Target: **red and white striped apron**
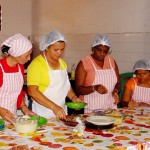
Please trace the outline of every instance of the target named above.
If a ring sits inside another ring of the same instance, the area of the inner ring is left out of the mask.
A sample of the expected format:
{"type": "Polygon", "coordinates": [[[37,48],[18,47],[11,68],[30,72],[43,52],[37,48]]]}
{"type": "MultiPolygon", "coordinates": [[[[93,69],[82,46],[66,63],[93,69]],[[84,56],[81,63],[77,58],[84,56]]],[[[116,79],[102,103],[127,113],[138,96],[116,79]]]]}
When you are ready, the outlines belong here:
{"type": "Polygon", "coordinates": [[[18,96],[20,93],[22,89],[23,83],[24,83],[23,78],[20,67],[19,66],[18,64],[19,71],[18,72],[10,73],[5,73],[3,68],[1,64],[0,65],[1,69],[2,67],[3,77],[3,83],[1,87],[0,88],[0,107],[2,107],[9,110],[11,113],[16,115],[17,107],[17,102],[18,96]]]}
{"type": "Polygon", "coordinates": [[[100,94],[97,92],[96,91],[90,94],[86,95],[84,95],[84,100],[87,104],[84,110],[84,113],[89,113],[93,111],[91,110],[100,109],[105,109],[112,108],[110,109],[115,109],[118,107],[113,103],[115,102],[113,97],[112,96],[112,91],[113,91],[115,86],[117,82],[117,78],[114,70],[110,61],[110,57],[109,59],[110,67],[112,69],[98,70],[97,70],[95,65],[92,59],[89,56],[89,59],[91,62],[94,68],[95,72],[95,79],[92,85],[102,84],[103,85],[107,88],[108,92],[105,94],[100,94]]]}
{"type": "Polygon", "coordinates": [[[138,86],[134,79],[133,79],[135,83],[135,87],[132,98],[137,102],[142,102],[146,103],[150,105],[150,88],[149,88],[138,86]]]}

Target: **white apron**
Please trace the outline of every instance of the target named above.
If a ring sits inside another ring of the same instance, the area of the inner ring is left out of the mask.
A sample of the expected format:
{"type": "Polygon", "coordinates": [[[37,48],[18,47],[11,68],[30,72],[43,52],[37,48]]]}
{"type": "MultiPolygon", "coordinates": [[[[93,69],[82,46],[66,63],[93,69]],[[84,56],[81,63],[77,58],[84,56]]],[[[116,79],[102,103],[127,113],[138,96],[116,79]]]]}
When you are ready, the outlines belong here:
{"type": "Polygon", "coordinates": [[[0,88],[0,107],[2,107],[9,110],[11,113],[16,115],[17,109],[17,100],[20,93],[22,89],[24,81],[23,78],[20,67],[19,66],[18,64],[19,71],[18,72],[10,73],[5,73],[3,68],[1,64],[0,65],[1,69],[2,67],[3,77],[3,83],[1,87],[0,88]]]}
{"type": "Polygon", "coordinates": [[[112,96],[112,92],[114,89],[117,82],[117,78],[114,70],[112,66],[109,57],[109,61],[111,69],[101,70],[97,70],[95,65],[92,59],[89,56],[89,59],[91,62],[94,68],[95,72],[95,79],[92,85],[102,84],[103,85],[107,88],[108,92],[105,94],[100,94],[97,92],[96,91],[90,94],[86,95],[84,95],[84,100],[87,104],[84,110],[84,113],[89,113],[93,111],[91,110],[100,109],[106,109],[110,108],[112,109],[116,109],[117,107],[114,103],[115,101],[113,97],[112,96]]]}
{"type": "Polygon", "coordinates": [[[149,88],[138,86],[134,79],[133,79],[135,83],[135,87],[134,92],[132,98],[137,102],[142,102],[146,103],[150,105],[150,88],[149,88]]]}
{"type": "MultiPolygon", "coordinates": [[[[49,99],[55,103],[56,104],[63,108],[67,115],[67,107],[65,105],[65,99],[70,89],[70,83],[68,77],[67,71],[65,70],[50,70],[49,67],[47,60],[44,53],[43,53],[49,70],[48,72],[50,80],[50,83],[46,90],[45,90],[43,94],[49,99]]],[[[47,108],[42,105],[41,105],[34,100],[33,103],[33,107],[32,107],[34,112],[41,116],[48,118],[55,117],[55,115],[52,110],[51,110],[47,108]]],[[[60,61],[60,65],[62,65],[64,69],[65,69],[62,63],[60,61]]]]}

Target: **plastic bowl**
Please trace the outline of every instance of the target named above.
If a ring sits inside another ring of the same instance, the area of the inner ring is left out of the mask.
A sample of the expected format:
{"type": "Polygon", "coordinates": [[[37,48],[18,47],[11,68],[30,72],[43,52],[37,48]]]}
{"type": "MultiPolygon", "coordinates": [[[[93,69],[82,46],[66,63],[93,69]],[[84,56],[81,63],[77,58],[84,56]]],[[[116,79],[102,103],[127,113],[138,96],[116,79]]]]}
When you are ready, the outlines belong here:
{"type": "Polygon", "coordinates": [[[38,127],[40,127],[46,124],[48,121],[47,119],[41,116],[31,116],[30,119],[33,120],[37,120],[38,122],[38,127]]]}
{"type": "Polygon", "coordinates": [[[81,109],[85,107],[86,105],[86,103],[82,102],[67,102],[66,105],[68,108],[73,109],[81,109]]]}
{"type": "Polygon", "coordinates": [[[5,126],[4,124],[4,120],[2,119],[0,119],[0,131],[4,130],[5,126]]]}
{"type": "Polygon", "coordinates": [[[26,120],[22,121],[16,121],[14,124],[14,125],[16,132],[21,133],[31,133],[36,131],[38,123],[37,120],[26,120]]]}

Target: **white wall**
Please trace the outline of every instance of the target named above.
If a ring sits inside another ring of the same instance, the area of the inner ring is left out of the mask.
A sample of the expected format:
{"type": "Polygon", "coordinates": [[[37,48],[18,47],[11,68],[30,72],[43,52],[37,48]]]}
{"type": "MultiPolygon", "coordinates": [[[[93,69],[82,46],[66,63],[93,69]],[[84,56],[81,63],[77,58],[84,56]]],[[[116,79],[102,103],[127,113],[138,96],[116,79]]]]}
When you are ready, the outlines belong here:
{"type": "Polygon", "coordinates": [[[38,44],[41,37],[44,34],[55,29],[60,31],[65,34],[68,41],[67,46],[64,57],[67,62],[69,67],[68,70],[70,71],[72,63],[78,63],[80,59],[91,53],[90,47],[93,37],[98,33],[107,33],[111,37],[113,44],[112,51],[112,55],[116,60],[119,67],[120,73],[132,71],[132,67],[135,61],[139,59],[150,59],[150,6],[150,1],[148,0],[97,0],[32,0],[32,39],[35,47],[34,56],[35,56],[39,53],[38,48],[38,44]]]}
{"type": "Polygon", "coordinates": [[[31,0],[0,0],[0,4],[2,7],[2,31],[0,31],[0,44],[7,38],[10,36],[15,34],[16,33],[20,33],[26,36],[30,36],[31,34],[31,0]]]}
{"type": "Polygon", "coordinates": [[[98,33],[107,33],[111,37],[113,44],[112,51],[112,55],[116,60],[119,67],[120,72],[131,71],[133,65],[136,60],[141,59],[150,59],[150,0],[83,0],[0,0],[0,4],[2,5],[3,12],[2,27],[2,31],[0,31],[0,43],[7,37],[17,32],[20,32],[26,36],[30,36],[34,46],[34,58],[39,52],[38,46],[41,36],[55,29],[60,31],[66,35],[67,41],[67,45],[64,57],[68,64],[68,71],[70,71],[71,65],[74,63],[78,63],[80,59],[91,53],[90,47],[93,37],[98,33]]]}

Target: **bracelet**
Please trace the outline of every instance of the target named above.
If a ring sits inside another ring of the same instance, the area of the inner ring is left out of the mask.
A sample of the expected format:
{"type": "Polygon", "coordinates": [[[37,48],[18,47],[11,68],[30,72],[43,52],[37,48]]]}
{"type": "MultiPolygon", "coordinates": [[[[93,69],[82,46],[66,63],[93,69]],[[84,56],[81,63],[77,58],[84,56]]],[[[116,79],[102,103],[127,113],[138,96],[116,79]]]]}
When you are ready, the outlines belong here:
{"type": "Polygon", "coordinates": [[[71,99],[72,101],[74,97],[78,97],[75,95],[73,95],[71,99]]]}
{"type": "Polygon", "coordinates": [[[25,103],[21,108],[22,110],[24,106],[25,107],[26,106],[27,108],[27,105],[25,103]]]}
{"type": "Polygon", "coordinates": [[[118,89],[114,89],[114,92],[115,90],[118,94],[119,93],[118,89]]]}
{"type": "Polygon", "coordinates": [[[93,87],[93,92],[97,91],[95,89],[95,85],[91,87],[93,87]]]}

